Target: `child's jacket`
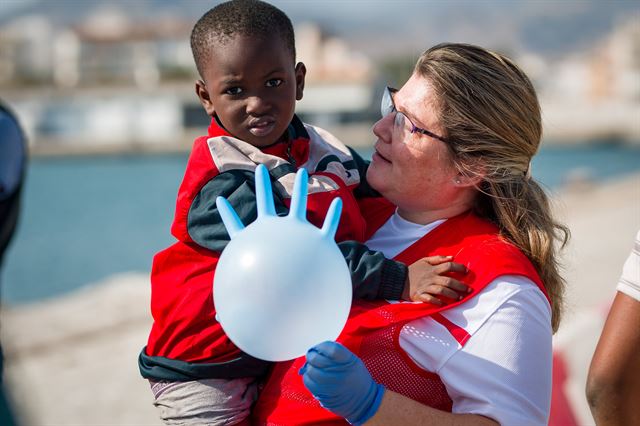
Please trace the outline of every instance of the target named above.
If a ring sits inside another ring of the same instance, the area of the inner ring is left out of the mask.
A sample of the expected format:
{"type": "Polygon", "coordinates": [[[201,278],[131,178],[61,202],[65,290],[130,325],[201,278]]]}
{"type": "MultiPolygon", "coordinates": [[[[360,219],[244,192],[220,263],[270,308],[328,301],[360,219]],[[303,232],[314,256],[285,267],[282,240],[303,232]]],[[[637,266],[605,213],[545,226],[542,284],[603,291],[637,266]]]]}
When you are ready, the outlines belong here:
{"type": "Polygon", "coordinates": [[[368,164],[326,131],[303,123],[295,116],[289,127],[287,140],[261,149],[233,137],[214,119],[208,130],[208,135],[195,140],[182,183],[178,193],[175,216],[171,231],[177,242],[154,257],[151,275],[151,309],[154,321],[147,345],[139,356],[140,371],[144,377],[159,380],[194,380],[206,378],[228,378],[254,376],[264,373],[269,364],[243,353],[229,340],[216,320],[212,295],[215,268],[221,252],[230,239],[215,205],[216,197],[223,196],[229,201],[245,225],[255,221],[257,214],[254,180],[254,170],[259,163],[268,168],[272,183],[276,212],[281,215],[288,212],[295,174],[300,166],[309,172],[307,215],[310,222],[321,227],[331,201],[338,196],[342,198],[343,210],[336,238],[344,255],[351,270],[355,297],[370,299],[399,299],[407,275],[404,265],[385,259],[382,254],[368,251],[360,242],[364,239],[365,224],[354,194],[362,197],[378,195],[362,182],[368,164]]]}

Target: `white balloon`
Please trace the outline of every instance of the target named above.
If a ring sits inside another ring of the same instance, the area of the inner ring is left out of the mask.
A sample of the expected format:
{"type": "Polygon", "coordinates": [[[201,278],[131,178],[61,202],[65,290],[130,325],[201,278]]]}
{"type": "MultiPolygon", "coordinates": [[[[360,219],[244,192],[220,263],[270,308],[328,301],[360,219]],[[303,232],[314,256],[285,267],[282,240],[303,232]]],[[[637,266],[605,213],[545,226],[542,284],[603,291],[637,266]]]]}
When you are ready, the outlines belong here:
{"type": "Polygon", "coordinates": [[[352,297],[350,274],[344,258],[334,240],[341,212],[341,199],[334,199],[321,230],[306,221],[306,199],[307,175],[303,168],[297,172],[289,215],[285,217],[276,216],[268,173],[262,164],[256,170],[257,220],[245,228],[225,198],[218,198],[217,207],[232,239],[221,254],[215,273],[213,294],[217,317],[228,337],[243,351],[257,358],[270,361],[284,361],[304,355],[309,348],[325,340],[335,340],[342,330],[349,314],[352,297]]]}

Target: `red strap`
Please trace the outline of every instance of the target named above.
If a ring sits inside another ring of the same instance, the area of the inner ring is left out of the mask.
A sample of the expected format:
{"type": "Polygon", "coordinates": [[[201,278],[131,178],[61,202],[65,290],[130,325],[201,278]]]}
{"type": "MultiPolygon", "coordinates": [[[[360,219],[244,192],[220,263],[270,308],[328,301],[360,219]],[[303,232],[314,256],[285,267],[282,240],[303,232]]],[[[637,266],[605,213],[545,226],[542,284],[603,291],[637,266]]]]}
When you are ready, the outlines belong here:
{"type": "Polygon", "coordinates": [[[461,346],[465,344],[467,340],[471,337],[469,333],[463,328],[455,324],[439,313],[431,315],[431,318],[445,327],[461,346]]]}

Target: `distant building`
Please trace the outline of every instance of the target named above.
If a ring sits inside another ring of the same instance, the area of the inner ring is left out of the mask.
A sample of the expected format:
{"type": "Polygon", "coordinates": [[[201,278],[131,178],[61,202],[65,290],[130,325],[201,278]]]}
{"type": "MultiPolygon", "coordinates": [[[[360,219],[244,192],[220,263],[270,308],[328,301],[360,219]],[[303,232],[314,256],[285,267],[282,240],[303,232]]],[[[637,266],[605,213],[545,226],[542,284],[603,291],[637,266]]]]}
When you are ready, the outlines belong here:
{"type": "Polygon", "coordinates": [[[636,17],[618,23],[612,33],[588,50],[575,53],[548,65],[546,69],[546,76],[540,74],[542,81],[540,93],[545,121],[545,132],[549,139],[578,141],[588,139],[608,140],[610,139],[640,142],[640,28],[636,17]]]}
{"type": "MultiPolygon", "coordinates": [[[[171,16],[154,18],[153,22],[138,22],[131,20],[121,5],[99,5],[82,21],[70,27],[56,28],[45,16],[25,16],[0,28],[0,86],[8,89],[34,146],[34,152],[81,147],[91,150],[112,146],[160,149],[189,145],[194,132],[205,129],[209,121],[193,92],[193,82],[197,75],[189,45],[189,35],[193,23],[171,16]]],[[[352,50],[341,38],[325,35],[317,25],[305,24],[296,29],[298,59],[305,62],[308,70],[304,97],[296,110],[305,120],[328,127],[369,120],[374,92],[372,88],[373,74],[371,62],[362,54],[352,50]]]]}
{"type": "Polygon", "coordinates": [[[135,85],[142,88],[155,87],[163,80],[192,78],[195,74],[187,38],[192,24],[182,19],[169,17],[158,19],[148,23],[131,22],[124,10],[113,5],[98,7],[88,18],[77,25],[67,28],[54,28],[47,17],[33,15],[20,18],[0,29],[0,86],[25,85],[37,84],[70,87],[100,85],[135,85]]]}
{"type": "Polygon", "coordinates": [[[55,35],[55,31],[48,19],[43,16],[33,15],[27,15],[10,22],[0,29],[0,87],[4,85],[21,84],[28,85],[50,83],[53,50],[50,42],[55,35]]]}
{"type": "Polygon", "coordinates": [[[81,24],[73,28],[82,49],[78,64],[81,82],[88,84],[99,84],[105,82],[128,84],[132,83],[141,88],[157,87],[162,80],[194,78],[194,73],[188,39],[191,24],[185,20],[168,17],[144,23],[130,21],[123,10],[110,5],[98,9],[81,24]]]}
{"type": "Polygon", "coordinates": [[[296,27],[296,45],[298,60],[303,61],[307,67],[307,81],[311,84],[318,82],[324,83],[336,81],[341,83],[350,82],[360,83],[369,81],[372,75],[372,63],[363,53],[351,50],[345,41],[335,36],[327,36],[318,25],[311,23],[305,23],[296,27]]]}

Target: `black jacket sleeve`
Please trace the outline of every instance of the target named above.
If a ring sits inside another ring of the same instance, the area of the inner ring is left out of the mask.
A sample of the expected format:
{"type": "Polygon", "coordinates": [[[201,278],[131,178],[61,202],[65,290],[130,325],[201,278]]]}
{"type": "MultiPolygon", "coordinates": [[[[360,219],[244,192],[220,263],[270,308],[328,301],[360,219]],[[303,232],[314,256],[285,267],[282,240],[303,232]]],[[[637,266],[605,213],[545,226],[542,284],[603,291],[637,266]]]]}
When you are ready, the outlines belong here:
{"type": "Polygon", "coordinates": [[[371,300],[377,299],[400,300],[404,287],[408,272],[407,266],[400,262],[388,259],[380,252],[369,250],[364,244],[353,241],[347,241],[337,244],[346,260],[352,277],[353,293],[354,298],[371,300]]]}
{"type": "MultiPolygon", "coordinates": [[[[221,252],[230,240],[229,236],[216,206],[216,200],[218,196],[225,197],[234,209],[245,226],[256,220],[257,216],[257,206],[253,171],[237,170],[231,170],[218,175],[205,184],[193,201],[189,210],[187,227],[190,237],[199,245],[210,250],[221,252]]],[[[279,194],[273,190],[275,210],[278,215],[285,215],[289,211],[279,194]]]]}

